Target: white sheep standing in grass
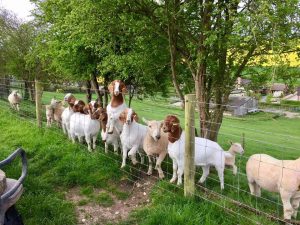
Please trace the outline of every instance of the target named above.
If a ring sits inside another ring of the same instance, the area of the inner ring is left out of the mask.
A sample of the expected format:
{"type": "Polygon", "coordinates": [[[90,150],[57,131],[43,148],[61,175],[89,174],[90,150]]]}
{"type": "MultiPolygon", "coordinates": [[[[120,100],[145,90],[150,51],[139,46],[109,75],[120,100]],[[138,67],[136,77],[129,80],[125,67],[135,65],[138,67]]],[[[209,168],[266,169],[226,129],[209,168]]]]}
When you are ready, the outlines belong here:
{"type": "Polygon", "coordinates": [[[281,198],[283,205],[284,215],[284,219],[291,219],[291,217],[297,218],[297,211],[299,207],[300,197],[300,157],[296,160],[279,160],[270,156],[266,154],[253,154],[248,160],[246,166],[246,170],[249,187],[252,195],[259,197],[261,196],[261,188],[265,189],[271,192],[275,192],[280,193],[281,198]]]}
{"type": "Polygon", "coordinates": [[[19,111],[19,106],[22,99],[21,95],[19,94],[18,90],[13,90],[11,94],[8,96],[8,100],[12,108],[18,111],[19,111]]]}
{"type": "Polygon", "coordinates": [[[233,171],[233,174],[236,175],[237,173],[237,166],[235,164],[235,160],[236,154],[243,154],[244,152],[244,150],[240,143],[234,143],[230,142],[231,145],[228,151],[226,152],[230,154],[230,157],[227,156],[225,159],[225,165],[228,166],[232,167],[233,171]]]}
{"type": "Polygon", "coordinates": [[[143,121],[147,124],[148,128],[143,144],[143,148],[146,153],[148,157],[149,163],[148,171],[147,174],[150,175],[152,174],[152,157],[158,156],[156,163],[155,169],[157,170],[159,174],[159,178],[163,179],[164,178],[164,174],[161,168],[161,164],[165,157],[167,153],[168,142],[168,138],[167,134],[162,131],[162,129],[163,121],[154,121],[156,120],[149,121],[144,118],[143,117],[143,121]]]}

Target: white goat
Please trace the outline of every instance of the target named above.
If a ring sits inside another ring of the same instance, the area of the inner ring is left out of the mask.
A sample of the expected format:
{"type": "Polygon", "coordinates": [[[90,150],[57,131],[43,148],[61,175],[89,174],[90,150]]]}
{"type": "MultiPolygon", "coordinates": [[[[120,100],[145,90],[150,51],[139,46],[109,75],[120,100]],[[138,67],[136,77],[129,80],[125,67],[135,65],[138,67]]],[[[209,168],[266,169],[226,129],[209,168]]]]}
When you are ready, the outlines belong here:
{"type": "Polygon", "coordinates": [[[232,167],[233,171],[233,174],[236,175],[237,173],[237,166],[235,164],[235,158],[237,153],[242,154],[244,153],[244,150],[240,143],[234,143],[230,142],[231,145],[227,153],[230,154],[230,157],[226,157],[225,160],[225,165],[228,166],[232,167]]]}
{"type": "Polygon", "coordinates": [[[70,132],[70,118],[73,113],[73,107],[74,103],[76,100],[74,96],[70,93],[69,93],[65,95],[64,100],[66,102],[67,102],[69,106],[64,110],[61,117],[62,117],[62,127],[64,134],[67,134],[69,138],[70,139],[71,139],[70,132]]]}
{"type": "Polygon", "coordinates": [[[136,157],[136,153],[138,152],[140,154],[141,158],[141,162],[143,165],[143,158],[141,154],[141,150],[143,147],[144,138],[145,138],[147,131],[147,127],[144,125],[140,124],[136,122],[138,120],[137,115],[132,109],[128,108],[129,109],[126,109],[121,113],[119,118],[122,123],[124,123],[122,133],[120,137],[122,146],[123,155],[121,168],[125,167],[126,163],[127,153],[128,151],[128,156],[130,156],[133,164],[135,165],[137,162],[136,157]]]}
{"type": "Polygon", "coordinates": [[[149,163],[148,171],[147,174],[150,175],[152,174],[152,161],[151,157],[158,156],[156,163],[155,169],[158,170],[159,176],[159,178],[163,179],[164,178],[164,174],[161,168],[161,164],[165,157],[167,153],[168,141],[168,137],[166,133],[162,132],[161,128],[162,130],[163,121],[154,121],[156,120],[148,121],[143,118],[143,121],[147,124],[148,128],[143,144],[143,148],[146,153],[148,157],[149,163]]]}
{"type": "MultiPolygon", "coordinates": [[[[230,157],[230,155],[222,150],[219,144],[210,140],[203,138],[195,137],[195,166],[202,166],[203,173],[199,181],[201,184],[205,181],[209,173],[210,166],[214,166],[216,169],[219,177],[221,189],[224,189],[224,175],[225,161],[225,157],[230,157]]],[[[171,183],[175,182],[178,177],[177,185],[182,185],[182,178],[184,167],[184,159],[185,137],[185,133],[181,130],[179,119],[175,116],[167,116],[164,122],[163,128],[164,132],[168,132],[168,138],[169,142],[168,147],[168,152],[173,162],[173,175],[170,181],[171,183]]]]}
{"type": "MultiPolygon", "coordinates": [[[[70,120],[70,135],[73,142],[74,143],[75,143],[75,139],[77,136],[80,142],[82,141],[82,137],[84,136],[86,141],[88,145],[88,150],[91,151],[91,150],[96,148],[96,141],[100,128],[100,124],[98,120],[99,116],[95,115],[99,113],[98,111],[89,114],[84,114],[79,111],[74,110],[74,113],[71,115],[70,120]],[[93,144],[92,149],[90,144],[93,144]],[[91,138],[93,142],[94,143],[91,143],[91,138]],[[92,119],[93,116],[96,119],[92,119]]],[[[80,105],[80,102],[84,104],[83,102],[79,100],[74,103],[75,110],[78,105],[80,105]]]]}
{"type": "MultiPolygon", "coordinates": [[[[113,133],[108,135],[106,131],[107,131],[108,116],[105,110],[106,109],[101,109],[100,112],[100,116],[99,118],[101,126],[101,134],[102,140],[105,144],[105,153],[108,153],[108,145],[113,145],[114,147],[114,152],[117,153],[118,153],[119,146],[120,140],[120,133],[116,130],[115,126],[113,129],[113,133]]],[[[109,121],[113,121],[113,119],[112,119],[109,121]]],[[[109,125],[108,126],[109,128],[109,125]]]]}
{"type": "Polygon", "coordinates": [[[291,219],[291,217],[297,218],[297,211],[299,207],[300,199],[300,157],[296,160],[279,160],[270,156],[266,154],[253,154],[248,160],[246,166],[246,170],[249,187],[252,195],[260,197],[261,193],[261,188],[265,189],[271,192],[275,192],[280,193],[283,205],[284,215],[284,219],[291,219]]]}
{"type": "Polygon", "coordinates": [[[18,91],[17,90],[13,90],[11,94],[8,96],[8,100],[10,104],[13,109],[19,111],[19,106],[22,99],[22,98],[18,91]]]}

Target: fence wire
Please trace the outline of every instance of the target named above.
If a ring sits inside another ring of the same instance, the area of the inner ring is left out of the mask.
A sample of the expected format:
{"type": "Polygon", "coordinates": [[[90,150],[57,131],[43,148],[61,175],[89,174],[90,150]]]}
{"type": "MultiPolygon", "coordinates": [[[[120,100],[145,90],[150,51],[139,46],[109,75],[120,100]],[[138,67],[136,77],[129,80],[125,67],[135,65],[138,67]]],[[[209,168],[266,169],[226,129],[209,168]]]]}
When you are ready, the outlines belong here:
{"type": "MultiPolygon", "coordinates": [[[[210,132],[217,132],[222,148],[226,150],[229,147],[228,140],[234,140],[234,142],[241,142],[242,134],[245,133],[245,153],[242,155],[236,154],[235,164],[238,168],[236,176],[232,175],[232,168],[224,168],[224,183],[225,189],[221,191],[219,178],[216,172],[213,168],[203,184],[197,184],[196,196],[203,200],[220,207],[230,214],[246,220],[252,223],[257,224],[261,222],[245,215],[245,211],[263,216],[276,222],[287,222],[283,219],[283,213],[281,200],[278,194],[263,191],[261,196],[252,196],[249,190],[245,165],[251,155],[257,153],[265,153],[281,159],[297,159],[299,155],[300,138],[296,135],[287,134],[274,130],[270,131],[261,129],[255,129],[250,126],[248,128],[249,123],[243,124],[237,123],[231,124],[230,121],[238,121],[244,118],[235,118],[231,117],[224,117],[228,119],[226,126],[217,131],[206,130],[210,132]]],[[[3,82],[0,77],[0,108],[6,110],[11,107],[7,99],[12,90],[19,90],[19,93],[24,97],[20,103],[20,111],[10,109],[10,113],[19,118],[35,123],[36,118],[35,105],[35,94],[34,81],[25,87],[24,81],[16,80],[9,80],[9,82],[3,82]]],[[[179,108],[175,108],[169,105],[164,102],[160,103],[146,96],[145,99],[138,104],[133,103],[132,107],[138,114],[150,119],[163,120],[165,116],[171,114],[183,118],[184,112],[179,108]]],[[[42,112],[43,118],[43,126],[47,126],[46,109],[46,105],[50,104],[52,98],[63,101],[63,96],[69,92],[73,93],[77,99],[86,100],[86,88],[80,85],[74,86],[68,86],[61,84],[57,85],[44,83],[44,88],[42,100],[43,106],[42,112]]],[[[126,173],[132,177],[137,178],[136,173],[147,174],[143,168],[132,165],[129,159],[127,162],[127,169],[121,169],[126,173]]],[[[168,155],[162,163],[162,168],[165,175],[168,180],[173,176],[172,169],[173,163],[168,155]]],[[[287,167],[284,164],[280,165],[269,163],[272,166],[299,173],[298,169],[287,167]]],[[[212,123],[210,121],[203,121],[195,119],[193,128],[199,131],[200,127],[196,125],[202,122],[212,123]]],[[[202,174],[202,171],[196,166],[195,171],[195,176],[196,182],[202,174]]],[[[209,146],[206,144],[202,145],[196,144],[195,148],[206,151],[209,146]]],[[[100,150],[100,153],[111,159],[121,164],[120,160],[114,158],[100,150]]],[[[57,132],[56,129],[61,130],[60,124],[52,124],[53,132],[57,132]]],[[[159,186],[157,187],[174,195],[178,194],[159,186]]],[[[99,133],[97,140],[97,146],[102,141],[99,133]]],[[[174,184],[169,184],[175,187],[183,190],[183,186],[178,186],[174,184]]],[[[270,115],[271,121],[276,123],[276,120],[270,115]]],[[[300,224],[299,222],[292,221],[293,224],[300,224]]],[[[159,178],[155,175],[150,175],[156,179],[159,178]]],[[[142,152],[142,156],[146,158],[146,154],[142,152]]],[[[228,107],[228,105],[222,105],[222,107],[228,107]]],[[[91,88],[91,92],[96,91],[91,88]]],[[[263,161],[259,160],[259,165],[263,161]]]]}

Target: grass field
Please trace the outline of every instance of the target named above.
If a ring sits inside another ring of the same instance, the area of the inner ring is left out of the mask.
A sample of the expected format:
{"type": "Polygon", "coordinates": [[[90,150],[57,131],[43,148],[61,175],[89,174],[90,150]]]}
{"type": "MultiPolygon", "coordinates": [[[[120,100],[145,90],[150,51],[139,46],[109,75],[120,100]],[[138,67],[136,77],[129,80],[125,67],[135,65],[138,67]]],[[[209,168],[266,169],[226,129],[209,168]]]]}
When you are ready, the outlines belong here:
{"type": "MultiPolygon", "coordinates": [[[[47,129],[37,129],[29,120],[34,117],[34,105],[24,102],[21,107],[20,115],[15,116],[5,103],[0,110],[0,126],[2,130],[0,134],[0,158],[5,158],[11,151],[20,146],[27,150],[29,161],[29,173],[25,183],[25,192],[18,206],[25,220],[25,224],[76,224],[76,216],[74,210],[75,205],[65,199],[64,193],[70,188],[78,187],[84,191],[89,187],[102,188],[108,192],[119,193],[118,184],[122,179],[131,179],[129,167],[127,172],[119,170],[120,158],[112,154],[107,157],[103,152],[102,146],[98,147],[96,153],[88,153],[86,147],[71,144],[63,135],[61,131],[55,128],[47,129]]],[[[257,153],[267,153],[279,158],[290,159],[298,158],[300,154],[299,148],[300,144],[300,120],[278,117],[271,114],[259,113],[240,118],[225,117],[219,135],[218,143],[226,150],[229,146],[228,141],[240,142],[243,132],[245,135],[246,151],[244,155],[238,157],[237,162],[240,172],[235,178],[230,170],[225,170],[225,190],[221,193],[217,175],[213,170],[205,185],[210,190],[252,206],[260,210],[282,217],[282,209],[280,200],[277,195],[263,191],[262,198],[250,197],[245,175],[245,164],[250,154],[257,153]]],[[[257,221],[263,224],[277,224],[265,218],[237,207],[224,199],[210,196],[209,201],[202,200],[207,197],[198,187],[195,200],[183,199],[182,189],[170,184],[166,180],[158,182],[152,191],[151,204],[132,213],[128,220],[121,222],[121,224],[233,224],[253,224],[257,221]],[[234,211],[229,213],[216,204],[223,206],[234,211]]],[[[160,98],[150,98],[142,101],[134,100],[132,106],[137,112],[140,118],[144,116],[148,119],[157,119],[161,120],[168,114],[177,114],[180,118],[183,125],[183,111],[177,108],[170,107],[167,100],[160,98]]],[[[9,176],[17,177],[21,168],[12,165],[6,171],[9,176]]],[[[172,169],[169,159],[163,163],[163,168],[169,178],[172,169]]],[[[54,94],[45,92],[43,96],[43,104],[48,103],[54,94]]],[[[55,94],[57,98],[62,98],[63,94],[55,94]]],[[[197,180],[202,172],[197,170],[197,180]]],[[[84,95],[78,97],[84,99],[84,95]]]]}

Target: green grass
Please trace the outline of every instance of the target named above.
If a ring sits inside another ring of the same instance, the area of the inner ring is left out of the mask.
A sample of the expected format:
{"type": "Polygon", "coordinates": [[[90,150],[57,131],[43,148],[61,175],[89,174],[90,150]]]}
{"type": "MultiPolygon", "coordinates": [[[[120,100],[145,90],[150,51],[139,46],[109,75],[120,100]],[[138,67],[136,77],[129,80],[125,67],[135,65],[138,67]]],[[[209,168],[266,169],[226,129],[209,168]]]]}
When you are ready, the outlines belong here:
{"type": "Polygon", "coordinates": [[[96,203],[100,205],[105,207],[109,207],[113,205],[114,203],[114,201],[110,195],[106,192],[101,192],[96,196],[95,201],[96,203]]]}
{"type": "MultiPolygon", "coordinates": [[[[95,187],[105,189],[107,195],[112,194],[119,199],[127,199],[128,193],[118,190],[118,182],[127,177],[119,170],[120,158],[112,154],[107,158],[103,153],[103,148],[98,148],[97,152],[92,154],[88,153],[86,147],[71,144],[62,134],[62,132],[54,127],[50,129],[38,129],[30,123],[12,115],[5,104],[5,109],[0,111],[0,125],[3,132],[0,133],[0,155],[3,159],[16,147],[21,146],[28,151],[30,169],[28,177],[25,183],[25,192],[18,206],[27,224],[75,224],[74,205],[66,201],[63,193],[70,187],[80,187],[80,193],[89,198],[94,196],[93,191],[95,187]],[[33,211],[29,206],[34,203],[33,211]],[[34,204],[35,200],[39,204],[34,204]]],[[[245,173],[245,163],[250,155],[256,153],[266,153],[282,159],[294,159],[299,157],[300,135],[300,119],[289,119],[275,116],[268,113],[259,113],[239,118],[233,117],[225,117],[218,136],[218,141],[224,149],[228,149],[229,145],[228,141],[241,142],[242,134],[245,134],[246,149],[244,156],[238,156],[236,163],[240,170],[238,176],[233,176],[231,170],[225,170],[225,190],[221,192],[216,172],[212,170],[205,185],[208,189],[257,208],[263,211],[282,217],[282,208],[276,203],[282,203],[276,194],[263,191],[261,199],[250,196],[245,173]]],[[[253,224],[253,220],[265,224],[274,224],[262,216],[258,216],[234,205],[222,198],[220,199],[205,195],[198,187],[196,200],[187,200],[182,197],[182,189],[168,184],[172,170],[171,160],[167,159],[162,165],[167,177],[165,181],[158,182],[151,195],[151,205],[134,212],[129,219],[120,224],[243,224],[253,224]],[[231,213],[223,209],[224,204],[238,214],[231,213]],[[209,202],[202,199],[209,197],[209,202]]],[[[181,124],[184,125],[184,112],[180,109],[169,106],[169,100],[155,97],[143,100],[134,100],[132,106],[137,112],[140,118],[163,120],[167,114],[176,114],[181,120],[181,124]]],[[[20,117],[26,119],[30,118],[34,119],[34,105],[24,101],[21,107],[20,117]]],[[[45,92],[43,96],[43,102],[48,104],[54,93],[45,92]]],[[[10,167],[7,173],[16,177],[19,172],[15,167],[10,167]]],[[[197,181],[203,171],[197,170],[196,179],[197,181]]],[[[55,93],[57,98],[61,98],[65,94],[55,93]]],[[[75,95],[80,97],[84,100],[84,95],[75,95]]],[[[196,128],[199,123],[196,119],[196,128]]]]}

